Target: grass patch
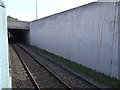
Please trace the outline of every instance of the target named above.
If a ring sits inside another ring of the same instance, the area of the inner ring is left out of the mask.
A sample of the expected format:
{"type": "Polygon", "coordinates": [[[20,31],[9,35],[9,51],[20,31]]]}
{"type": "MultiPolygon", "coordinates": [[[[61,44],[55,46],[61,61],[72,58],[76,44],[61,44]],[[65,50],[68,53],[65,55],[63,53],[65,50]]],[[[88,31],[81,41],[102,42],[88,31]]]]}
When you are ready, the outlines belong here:
{"type": "Polygon", "coordinates": [[[35,51],[38,51],[46,55],[51,57],[60,62],[64,65],[76,72],[78,72],[89,77],[90,77],[99,82],[112,87],[113,88],[120,88],[120,81],[118,80],[105,75],[97,72],[88,68],[85,67],[81,65],[76,63],[64,58],[58,56],[48,52],[44,50],[38,48],[34,46],[28,46],[35,49],[37,50],[35,51]]]}

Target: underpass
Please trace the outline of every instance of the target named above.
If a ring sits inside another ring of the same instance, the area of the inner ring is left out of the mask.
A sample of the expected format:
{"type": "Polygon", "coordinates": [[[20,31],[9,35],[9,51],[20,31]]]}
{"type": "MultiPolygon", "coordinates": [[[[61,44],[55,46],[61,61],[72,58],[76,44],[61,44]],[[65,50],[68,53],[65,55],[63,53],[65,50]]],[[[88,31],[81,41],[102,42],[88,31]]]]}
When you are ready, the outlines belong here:
{"type": "Polygon", "coordinates": [[[9,35],[8,33],[9,37],[9,41],[13,39],[13,38],[20,42],[27,43],[28,43],[29,39],[28,41],[30,27],[30,22],[23,21],[15,20],[10,20],[6,21],[8,22],[8,31],[9,35]]]}

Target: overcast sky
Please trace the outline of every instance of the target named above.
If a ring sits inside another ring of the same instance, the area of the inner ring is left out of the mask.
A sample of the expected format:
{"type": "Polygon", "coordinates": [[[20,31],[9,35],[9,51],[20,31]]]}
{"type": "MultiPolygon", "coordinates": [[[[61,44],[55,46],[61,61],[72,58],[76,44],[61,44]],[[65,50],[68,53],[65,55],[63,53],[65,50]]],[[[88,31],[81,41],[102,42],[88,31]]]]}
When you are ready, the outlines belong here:
{"type": "MultiPolygon", "coordinates": [[[[27,21],[31,21],[36,19],[36,0],[4,0],[5,2],[6,9],[7,13],[7,15],[9,15],[15,18],[18,18],[20,20],[27,21]]],[[[47,16],[63,11],[79,6],[83,5],[87,3],[89,3],[97,0],[37,0],[38,2],[38,18],[41,18],[47,16]]]]}

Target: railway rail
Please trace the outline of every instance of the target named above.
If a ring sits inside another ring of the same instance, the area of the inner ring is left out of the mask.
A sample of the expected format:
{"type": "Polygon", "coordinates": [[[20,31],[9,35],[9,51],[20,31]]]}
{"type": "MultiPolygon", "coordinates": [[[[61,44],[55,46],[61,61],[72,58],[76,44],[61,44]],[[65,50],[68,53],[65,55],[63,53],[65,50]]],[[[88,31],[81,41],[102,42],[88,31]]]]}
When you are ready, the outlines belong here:
{"type": "MultiPolygon", "coordinates": [[[[79,74],[68,68],[58,62],[55,62],[57,61],[52,58],[41,53],[37,51],[32,48],[30,48],[25,45],[25,47],[26,47],[38,55],[44,58],[47,58],[45,59],[53,63],[67,71],[81,79],[86,82],[93,86],[95,88],[99,88],[97,89],[104,88],[112,88],[109,86],[107,86],[96,81],[95,81],[88,77],[83,75],[84,74],[79,74]]],[[[23,44],[23,46],[24,46],[24,45],[23,44]]],[[[22,46],[21,45],[21,47],[22,47],[22,46]]]]}
{"type": "Polygon", "coordinates": [[[30,76],[33,81],[35,85],[35,86],[38,90],[44,88],[62,88],[69,89],[71,90],[72,88],[66,83],[62,80],[53,72],[43,64],[40,62],[33,56],[28,52],[22,48],[18,45],[17,44],[13,44],[13,47],[15,51],[20,59],[25,68],[28,73],[29,77],[30,76]]]}
{"type": "MultiPolygon", "coordinates": [[[[95,88],[99,89],[104,88],[109,88],[108,86],[100,84],[96,82],[94,83],[90,81],[88,80],[90,79],[85,79],[76,73],[71,71],[71,70],[61,65],[56,62],[53,62],[55,61],[51,59],[53,58],[47,57],[47,56],[32,49],[28,48],[28,47],[21,44],[15,44],[13,45],[15,50],[21,61],[24,65],[24,66],[32,79],[35,84],[35,85],[38,89],[45,88],[62,88],[69,89],[73,89],[76,87],[73,87],[65,81],[50,68],[47,67],[49,67],[48,65],[43,63],[38,60],[38,58],[35,58],[37,57],[33,54],[34,52],[37,55],[41,56],[51,62],[55,64],[59,67],[62,68],[67,71],[71,74],[72,74],[81,79],[83,80],[80,80],[84,82],[82,83],[88,83],[88,87],[87,88],[95,88]],[[32,54],[31,52],[32,52],[33,52],[32,54]]],[[[86,88],[86,87],[83,86],[83,88],[86,88]]]]}
{"type": "Polygon", "coordinates": [[[97,89],[106,88],[110,88],[110,87],[105,85],[93,80],[92,79],[81,74],[79,74],[66,67],[62,65],[57,62],[55,62],[57,61],[52,58],[50,58],[50,57],[43,54],[33,49],[28,47],[25,45],[25,46],[20,44],[20,45],[23,49],[24,47],[27,48],[35,53],[40,56],[46,59],[46,60],[51,62],[62,68],[72,74],[81,79],[82,79],[82,81],[86,82],[84,83],[89,83],[90,86],[92,86],[92,88],[99,88],[97,89]]]}

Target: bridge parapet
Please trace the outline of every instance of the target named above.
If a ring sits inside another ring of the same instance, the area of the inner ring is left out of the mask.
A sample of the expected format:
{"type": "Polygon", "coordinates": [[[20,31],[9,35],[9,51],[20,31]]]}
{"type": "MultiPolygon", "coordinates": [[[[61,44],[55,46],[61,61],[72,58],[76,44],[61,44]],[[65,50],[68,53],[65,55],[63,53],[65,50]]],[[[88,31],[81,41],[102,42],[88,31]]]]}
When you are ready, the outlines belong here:
{"type": "Polygon", "coordinates": [[[23,21],[15,20],[9,20],[7,21],[8,23],[8,29],[15,29],[26,30],[30,30],[30,22],[23,21]]]}

